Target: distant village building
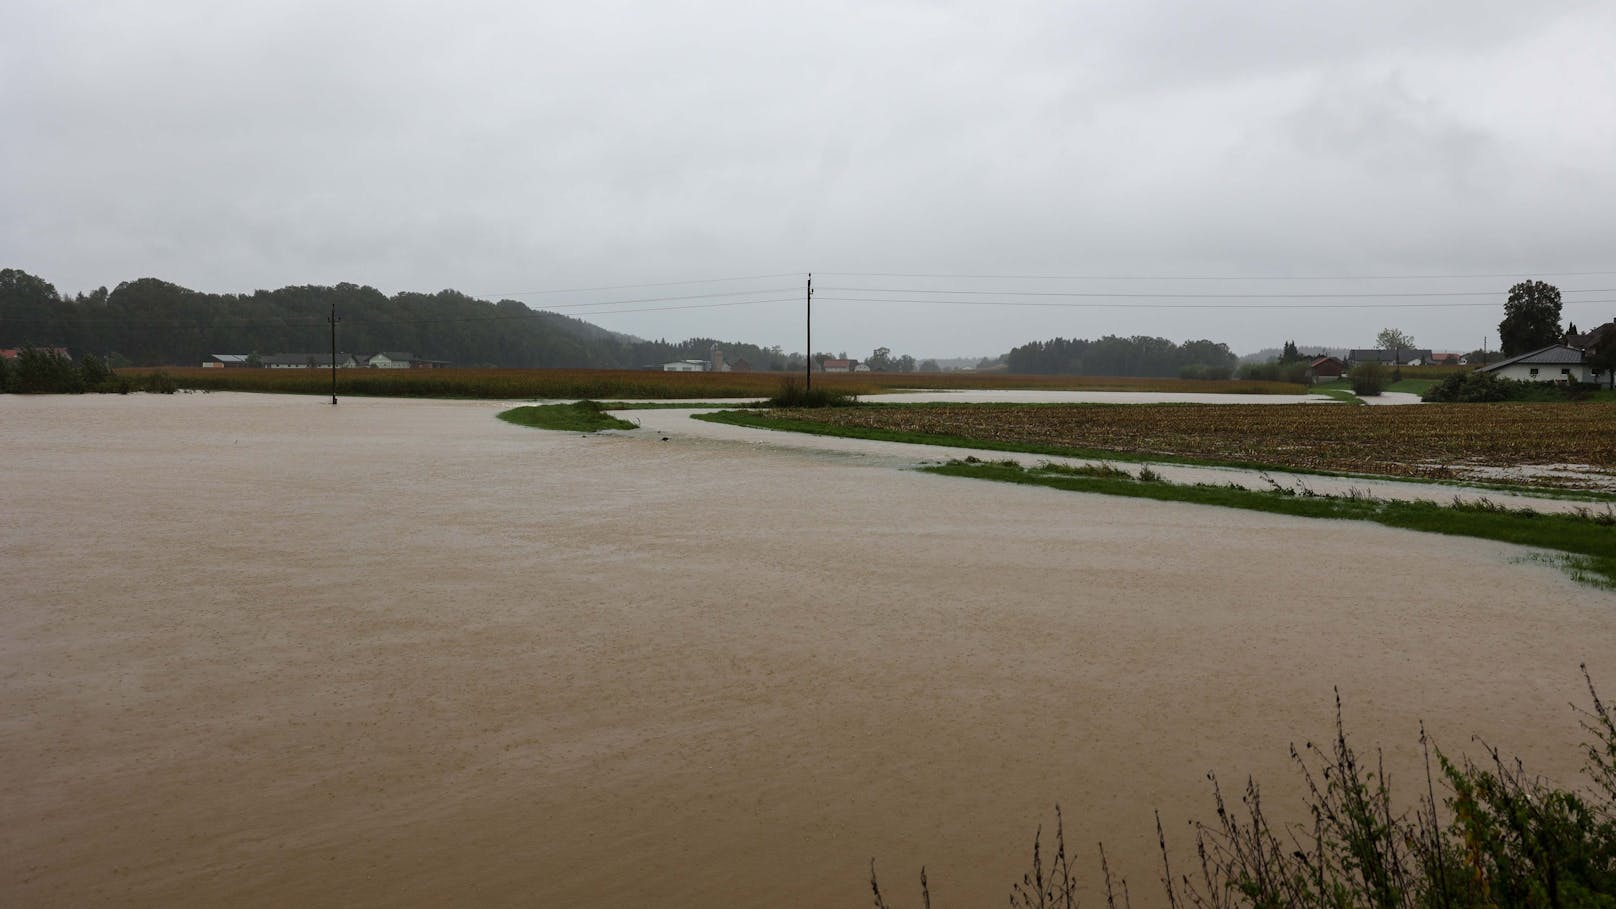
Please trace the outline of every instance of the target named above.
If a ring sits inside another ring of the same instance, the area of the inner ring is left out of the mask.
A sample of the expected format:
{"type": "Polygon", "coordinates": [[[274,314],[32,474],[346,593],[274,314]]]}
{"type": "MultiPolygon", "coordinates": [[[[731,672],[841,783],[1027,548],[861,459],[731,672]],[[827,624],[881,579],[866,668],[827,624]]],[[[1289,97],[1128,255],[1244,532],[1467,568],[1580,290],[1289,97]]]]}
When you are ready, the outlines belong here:
{"type": "MultiPolygon", "coordinates": [[[[293,353],[260,356],[260,361],[264,368],[286,369],[293,368],[323,368],[328,369],[332,367],[332,355],[328,353],[293,353]]],[[[357,368],[361,363],[353,354],[338,352],[335,363],[337,368],[357,368]]]]}
{"type": "MultiPolygon", "coordinates": [[[[388,352],[371,355],[338,352],[335,365],[339,368],[387,368],[392,369],[415,368],[441,368],[450,365],[448,361],[424,359],[410,353],[388,352]]],[[[292,368],[332,368],[331,354],[327,353],[312,353],[271,354],[256,357],[258,366],[265,368],[287,369],[292,368]]],[[[204,368],[239,368],[251,366],[255,355],[227,354],[214,354],[201,364],[204,368]]]]}
{"type": "Polygon", "coordinates": [[[369,357],[366,363],[370,368],[387,369],[409,369],[416,358],[412,353],[404,352],[382,352],[369,357]]]}
{"type": "Polygon", "coordinates": [[[1616,345],[1616,318],[1612,321],[1596,327],[1588,332],[1574,335],[1568,335],[1565,342],[1569,346],[1584,350],[1590,355],[1594,354],[1608,345],[1616,345]]]}
{"type": "Polygon", "coordinates": [[[72,359],[66,347],[38,347],[24,348],[14,348],[0,349],[0,359],[11,361],[18,359],[24,350],[29,349],[52,354],[62,359],[68,360],[72,359]]]}
{"type": "Polygon", "coordinates": [[[1336,357],[1330,356],[1322,356],[1314,359],[1309,362],[1306,374],[1309,380],[1313,382],[1319,382],[1328,381],[1340,378],[1345,372],[1346,368],[1344,363],[1336,357]]]}
{"type": "Polygon", "coordinates": [[[848,373],[853,372],[857,364],[857,360],[849,359],[827,358],[819,361],[821,371],[829,373],[848,373]]]}
{"type": "Polygon", "coordinates": [[[1354,349],[1349,352],[1346,363],[1349,367],[1366,362],[1376,362],[1389,366],[1417,366],[1431,363],[1433,355],[1431,349],[1418,349],[1411,348],[1394,350],[1374,349],[1354,349]]]}
{"type": "Polygon", "coordinates": [[[664,363],[661,367],[662,371],[671,372],[708,372],[709,361],[698,359],[687,359],[664,363]]]}

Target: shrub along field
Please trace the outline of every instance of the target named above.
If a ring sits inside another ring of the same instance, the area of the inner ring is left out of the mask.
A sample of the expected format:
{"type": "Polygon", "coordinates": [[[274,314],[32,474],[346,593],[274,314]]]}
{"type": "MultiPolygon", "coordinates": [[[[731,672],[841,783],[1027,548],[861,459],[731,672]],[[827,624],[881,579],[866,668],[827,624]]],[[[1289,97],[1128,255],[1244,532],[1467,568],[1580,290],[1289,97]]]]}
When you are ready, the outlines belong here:
{"type": "MultiPolygon", "coordinates": [[[[1467,468],[1510,468],[1525,465],[1574,464],[1616,474],[1616,403],[1571,404],[1423,405],[1416,407],[1348,407],[1313,405],[895,405],[714,415],[724,420],[776,428],[983,448],[1081,456],[1127,457],[1245,465],[1314,472],[1363,474],[1432,479],[1463,479],[1467,468]]],[[[1573,485],[1565,478],[1541,477],[1525,481],[1533,485],[1573,485]]]]}
{"type": "MultiPolygon", "coordinates": [[[[697,399],[704,398],[766,398],[777,393],[787,378],[802,379],[801,373],[755,372],[715,372],[685,373],[637,370],[539,369],[465,369],[401,370],[337,369],[337,394],[344,395],[495,399],[574,398],[612,399],[617,398],[697,399]]],[[[932,374],[901,373],[814,374],[813,386],[849,395],[870,395],[901,389],[992,389],[1093,390],[1256,394],[1301,394],[1306,387],[1287,383],[1233,380],[1207,381],[1160,378],[1041,376],[957,372],[932,374]]],[[[198,390],[318,394],[331,393],[330,369],[220,369],[191,367],[165,370],[181,388],[198,390]]],[[[120,375],[141,375],[150,370],[119,370],[120,375]]]]}

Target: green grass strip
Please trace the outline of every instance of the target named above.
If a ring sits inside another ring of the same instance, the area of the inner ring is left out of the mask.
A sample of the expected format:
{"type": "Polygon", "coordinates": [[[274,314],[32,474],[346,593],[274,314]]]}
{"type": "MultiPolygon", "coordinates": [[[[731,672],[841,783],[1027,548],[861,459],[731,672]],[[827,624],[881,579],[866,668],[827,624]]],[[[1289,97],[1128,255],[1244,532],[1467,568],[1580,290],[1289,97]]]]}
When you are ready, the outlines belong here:
{"type": "Polygon", "coordinates": [[[1571,514],[1545,514],[1528,510],[1514,510],[1482,502],[1447,505],[1356,497],[1307,496],[1290,491],[1253,490],[1223,486],[1175,484],[1118,476],[1116,471],[1025,468],[1011,463],[959,462],[919,468],[928,473],[1049,487],[1063,490],[1246,509],[1300,517],[1367,521],[1402,529],[1479,538],[1563,552],[1562,566],[1577,580],[1607,589],[1616,589],[1616,512],[1587,510],[1571,514]]]}
{"type": "Polygon", "coordinates": [[[1317,385],[1311,388],[1309,393],[1327,397],[1347,404],[1362,405],[1367,403],[1351,391],[1350,385],[1344,384],[1317,385]]]}
{"type": "Polygon", "coordinates": [[[533,405],[518,407],[498,413],[499,418],[511,423],[532,428],[581,432],[592,432],[605,429],[637,429],[636,424],[610,416],[597,401],[584,400],[569,404],[533,405]]]}
{"type": "MultiPolygon", "coordinates": [[[[1095,460],[1241,469],[1362,480],[1482,489],[1543,498],[1595,502],[1616,502],[1616,494],[1585,490],[1567,490],[1471,481],[1349,473],[1248,461],[1205,459],[1162,453],[1146,453],[1118,450],[1043,445],[1024,442],[1002,442],[964,437],[869,428],[781,418],[760,410],[728,410],[692,415],[692,419],[761,429],[882,441],[1095,460]]],[[[1092,405],[1117,408],[1135,405],[1092,405]]]]}

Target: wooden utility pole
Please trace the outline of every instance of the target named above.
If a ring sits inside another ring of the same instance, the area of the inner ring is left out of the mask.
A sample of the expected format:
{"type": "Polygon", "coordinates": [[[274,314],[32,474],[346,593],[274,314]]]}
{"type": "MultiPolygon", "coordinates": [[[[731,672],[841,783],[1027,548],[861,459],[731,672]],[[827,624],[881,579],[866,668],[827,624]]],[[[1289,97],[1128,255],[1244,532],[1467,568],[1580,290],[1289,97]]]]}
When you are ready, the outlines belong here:
{"type": "Polygon", "coordinates": [[[810,272],[807,277],[806,294],[806,323],[805,358],[806,389],[811,392],[812,384],[813,359],[811,337],[811,302],[813,294],[812,276],[810,272]]]}
{"type": "Polygon", "coordinates": [[[331,388],[331,404],[335,406],[338,402],[336,391],[337,385],[336,334],[336,326],[339,321],[334,301],[331,305],[331,312],[328,320],[330,324],[331,388]]]}

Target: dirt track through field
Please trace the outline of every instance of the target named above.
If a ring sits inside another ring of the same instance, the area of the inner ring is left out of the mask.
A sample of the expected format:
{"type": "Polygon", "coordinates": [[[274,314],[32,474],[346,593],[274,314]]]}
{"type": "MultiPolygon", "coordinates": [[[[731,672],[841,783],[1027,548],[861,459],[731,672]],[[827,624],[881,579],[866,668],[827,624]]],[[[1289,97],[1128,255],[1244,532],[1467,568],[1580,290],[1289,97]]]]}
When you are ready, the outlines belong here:
{"type": "Polygon", "coordinates": [[[995,905],[1022,872],[1033,831],[1059,800],[1085,871],[1101,838],[1142,906],[1154,895],[1153,807],[1182,848],[1185,818],[1212,816],[1204,773],[1216,769],[1231,786],[1256,772],[1275,811],[1295,792],[1287,743],[1328,734],[1334,684],[1361,743],[1385,742],[1395,779],[1413,784],[1419,719],[1453,752],[1478,734],[1560,782],[1576,784],[1580,659],[1616,691],[1616,601],[1505,545],[1201,507],[1075,495],[923,475],[835,455],[639,433],[593,437],[526,430],[493,419],[501,404],[352,399],[333,409],[312,398],[218,395],[0,399],[0,830],[0,904],[188,906],[867,905],[869,858],[907,904],[921,863],[946,906],[995,905]]]}

